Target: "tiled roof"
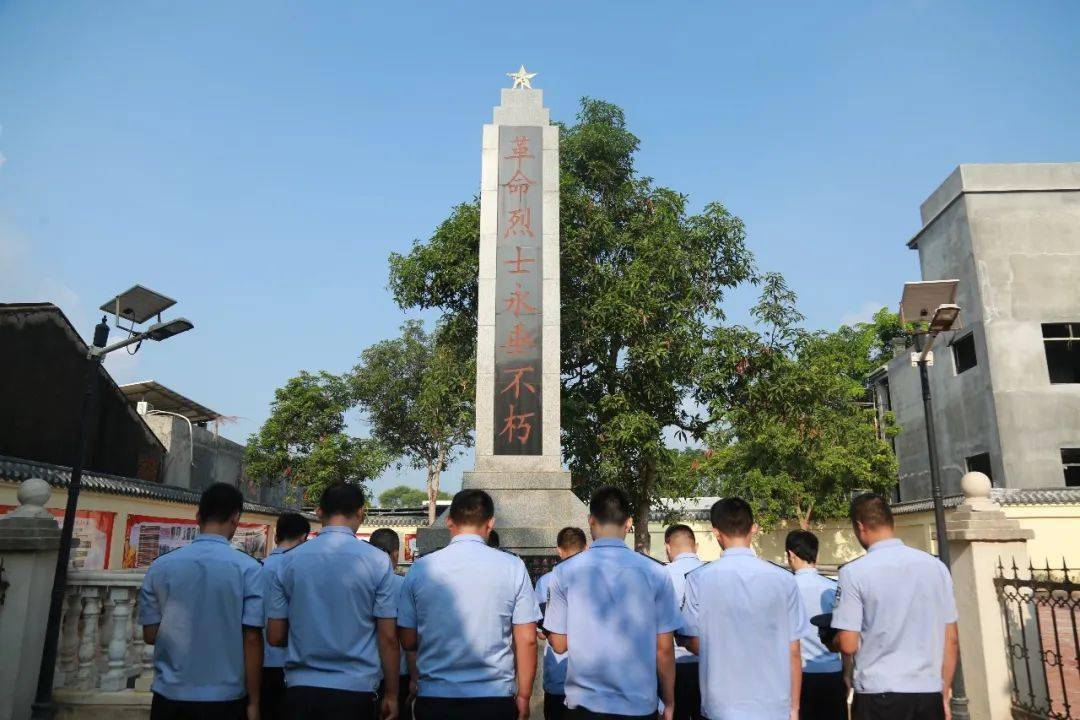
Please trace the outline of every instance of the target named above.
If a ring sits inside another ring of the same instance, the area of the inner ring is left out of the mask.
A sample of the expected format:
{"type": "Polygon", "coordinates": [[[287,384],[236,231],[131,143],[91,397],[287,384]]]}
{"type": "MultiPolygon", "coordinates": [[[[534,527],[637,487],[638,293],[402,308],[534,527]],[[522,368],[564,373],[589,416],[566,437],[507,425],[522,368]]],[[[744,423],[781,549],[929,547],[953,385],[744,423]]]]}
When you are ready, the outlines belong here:
{"type": "MultiPolygon", "coordinates": [[[[176,502],[191,505],[198,505],[200,495],[198,491],[120,476],[83,470],[82,488],[90,491],[149,499],[176,502]]],[[[41,478],[52,486],[66,488],[70,483],[71,471],[69,467],[31,461],[0,455],[0,480],[19,482],[31,478],[41,478]]],[[[279,515],[286,509],[245,501],[245,511],[279,515]]]]}
{"type": "Polygon", "coordinates": [[[406,527],[410,526],[423,527],[427,526],[427,514],[409,514],[380,512],[376,510],[370,510],[365,515],[363,526],[365,529],[371,527],[406,527]]]}
{"type": "Polygon", "coordinates": [[[1059,505],[1080,504],[1080,487],[1060,487],[1058,488],[996,488],[991,490],[991,498],[1003,506],[1030,505],[1059,505]]]}
{"type": "MultiPolygon", "coordinates": [[[[891,504],[891,509],[894,515],[915,513],[929,511],[934,507],[932,498],[891,504]]],[[[964,499],[964,495],[950,495],[943,498],[943,504],[945,508],[954,508],[960,505],[964,499]]]]}

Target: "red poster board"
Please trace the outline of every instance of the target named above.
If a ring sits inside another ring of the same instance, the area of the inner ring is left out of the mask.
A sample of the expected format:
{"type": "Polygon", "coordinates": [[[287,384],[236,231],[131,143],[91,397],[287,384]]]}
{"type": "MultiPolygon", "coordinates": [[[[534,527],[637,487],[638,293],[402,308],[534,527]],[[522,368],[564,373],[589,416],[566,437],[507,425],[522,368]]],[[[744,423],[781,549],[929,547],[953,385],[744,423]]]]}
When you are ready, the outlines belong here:
{"type": "Polygon", "coordinates": [[[412,562],[416,556],[417,550],[417,533],[408,533],[404,535],[404,562],[412,562]]]}
{"type": "MultiPolygon", "coordinates": [[[[109,555],[115,518],[115,512],[93,510],[77,510],[74,528],[72,551],[69,569],[76,570],[100,570],[109,569],[109,555]]],[[[48,510],[56,519],[58,525],[62,525],[65,509],[49,508],[48,510]]],[[[0,505],[0,516],[5,515],[16,507],[11,505],[0,505]]]]}
{"type": "MultiPolygon", "coordinates": [[[[123,568],[145,568],[161,555],[189,544],[198,534],[198,525],[194,519],[136,515],[128,515],[124,538],[123,568]]],[[[269,525],[252,523],[240,523],[232,542],[233,546],[256,558],[266,558],[269,540],[269,525]]]]}

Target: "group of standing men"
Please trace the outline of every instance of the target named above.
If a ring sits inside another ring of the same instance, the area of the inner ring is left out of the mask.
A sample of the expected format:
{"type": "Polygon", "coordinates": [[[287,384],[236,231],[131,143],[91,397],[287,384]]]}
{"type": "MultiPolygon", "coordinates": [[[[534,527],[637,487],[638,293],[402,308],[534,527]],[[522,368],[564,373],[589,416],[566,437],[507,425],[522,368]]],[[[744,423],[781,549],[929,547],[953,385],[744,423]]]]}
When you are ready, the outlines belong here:
{"type": "Polygon", "coordinates": [[[948,572],[933,556],[907,547],[893,536],[891,511],[880,495],[862,495],[851,503],[852,526],[868,554],[840,569],[839,586],[816,572],[817,539],[808,532],[792,532],[786,541],[790,571],[756,557],[750,545],[756,528],[750,506],[738,497],[719,500],[711,509],[712,532],[724,553],[709,564],[698,560],[693,530],[681,524],[666,531],[667,566],[631,550],[624,541],[632,522],[627,494],[610,486],[596,491],[589,505],[590,546],[580,528],[565,528],[557,537],[560,562],[533,587],[522,560],[487,544],[496,518],[492,498],[479,489],[458,492],[448,512],[449,546],[417,559],[405,577],[395,574],[399,538],[387,528],[363,543],[354,536],[363,519],[364,494],[357,486],[338,484],[325,489],[317,511],[323,529],[310,541],[308,521],[292,513],[279,519],[275,552],[262,564],[229,546],[244,503],[238,490],[224,484],[205,490],[197,513],[201,532],[194,542],[153,562],[140,592],[139,619],[147,642],[155,645],[152,720],[312,719],[526,720],[536,672],[538,637],[544,639],[545,720],[611,720],[638,719],[782,720],[847,718],[848,685],[842,657],[853,661],[854,718],[920,720],[946,717],[956,653],[955,607],[948,572]]]}

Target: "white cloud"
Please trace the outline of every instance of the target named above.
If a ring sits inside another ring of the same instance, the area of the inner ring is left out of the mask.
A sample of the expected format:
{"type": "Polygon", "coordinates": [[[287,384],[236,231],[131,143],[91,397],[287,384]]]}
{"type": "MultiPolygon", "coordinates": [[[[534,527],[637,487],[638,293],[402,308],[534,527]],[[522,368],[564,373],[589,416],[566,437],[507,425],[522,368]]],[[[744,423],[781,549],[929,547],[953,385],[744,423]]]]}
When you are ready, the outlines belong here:
{"type": "Polygon", "coordinates": [[[887,305],[886,303],[878,301],[865,301],[858,309],[848,312],[841,316],[840,325],[853,325],[857,323],[871,322],[874,314],[887,305]]]}

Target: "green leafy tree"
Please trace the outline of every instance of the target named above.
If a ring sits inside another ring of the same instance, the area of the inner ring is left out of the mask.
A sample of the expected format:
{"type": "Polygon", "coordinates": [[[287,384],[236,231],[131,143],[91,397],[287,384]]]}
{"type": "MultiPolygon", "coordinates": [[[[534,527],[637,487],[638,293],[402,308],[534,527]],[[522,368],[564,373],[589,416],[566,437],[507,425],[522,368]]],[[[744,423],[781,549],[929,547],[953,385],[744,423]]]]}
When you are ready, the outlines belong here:
{"type": "Polygon", "coordinates": [[[276,390],[270,416],[259,430],[249,437],[245,453],[246,471],[253,477],[267,479],[283,477],[308,499],[317,499],[323,488],[334,482],[340,481],[361,484],[379,475],[389,463],[390,456],[376,440],[354,437],[346,432],[345,414],[350,404],[348,386],[339,377],[324,372],[315,374],[303,372],[276,390]]]}
{"type": "Polygon", "coordinates": [[[702,391],[719,422],[709,436],[710,453],[703,455],[694,470],[720,494],[738,494],[751,501],[764,524],[791,518],[807,528],[812,518],[843,515],[851,493],[859,489],[886,492],[896,483],[896,462],[887,438],[896,431],[888,417],[883,438],[866,387],[866,375],[884,359],[888,341],[898,330],[898,322],[886,310],[878,314],[873,323],[843,326],[834,332],[808,332],[799,327],[803,318],[795,308],[795,297],[779,275],[766,275],[761,299],[752,312],[761,328],[717,328],[712,331],[709,356],[710,371],[703,375],[702,391]]]}
{"type": "Polygon", "coordinates": [[[452,331],[426,333],[420,321],[409,321],[402,326],[400,337],[380,342],[364,350],[359,363],[348,376],[351,394],[370,423],[372,436],[409,466],[426,471],[429,522],[434,523],[441,474],[461,449],[471,444],[471,431],[473,427],[473,389],[475,385],[475,364],[472,346],[448,341],[452,331]]]}
{"type": "MultiPolygon", "coordinates": [[[[560,182],[562,317],[563,445],[578,493],[584,496],[600,483],[616,483],[630,492],[634,505],[636,547],[648,548],[648,517],[653,501],[663,493],[661,469],[668,456],[664,433],[673,429],[687,437],[703,437],[708,421],[689,409],[709,327],[723,319],[721,305],[727,290],[752,276],[752,256],[746,247],[743,224],[718,203],[708,203],[700,213],[690,213],[685,196],[638,174],[634,162],[640,141],[627,129],[623,110],[607,102],[585,98],[575,124],[562,128],[560,182]]],[[[436,308],[443,311],[447,341],[471,352],[475,342],[479,229],[479,209],[476,200],[457,206],[426,242],[416,242],[408,255],[391,255],[390,286],[402,308],[436,308]]]]}
{"type": "MultiPolygon", "coordinates": [[[[380,507],[390,509],[422,506],[428,498],[427,491],[405,485],[399,485],[382,492],[378,497],[380,507]]],[[[438,500],[449,500],[452,496],[442,491],[438,491],[438,500]]]]}

